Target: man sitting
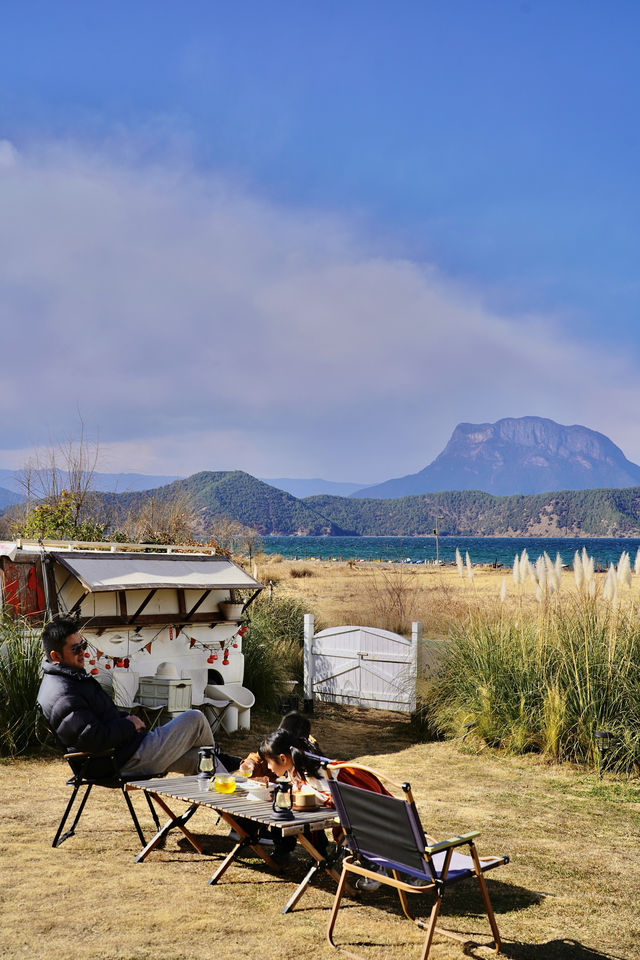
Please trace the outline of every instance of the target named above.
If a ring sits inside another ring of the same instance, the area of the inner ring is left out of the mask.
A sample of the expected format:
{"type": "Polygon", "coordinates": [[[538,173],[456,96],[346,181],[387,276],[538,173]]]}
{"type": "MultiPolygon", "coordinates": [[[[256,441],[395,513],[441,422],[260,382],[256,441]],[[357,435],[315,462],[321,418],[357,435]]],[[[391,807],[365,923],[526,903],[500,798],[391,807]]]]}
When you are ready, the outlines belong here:
{"type": "MultiPolygon", "coordinates": [[[[53,733],[67,749],[96,753],[114,748],[116,762],[123,775],[133,775],[140,778],[158,776],[169,770],[185,774],[197,773],[198,746],[215,745],[211,727],[199,710],[188,710],[156,729],[148,731],[142,719],[132,714],[126,715],[117,708],[95,678],[86,672],[84,652],[88,644],[79,633],[77,623],[71,618],[57,617],[45,626],[41,638],[45,655],[44,674],[38,695],[38,702],[53,733]]],[[[218,752],[218,769],[229,764],[232,769],[239,764],[240,758],[228,757],[218,752]]]]}

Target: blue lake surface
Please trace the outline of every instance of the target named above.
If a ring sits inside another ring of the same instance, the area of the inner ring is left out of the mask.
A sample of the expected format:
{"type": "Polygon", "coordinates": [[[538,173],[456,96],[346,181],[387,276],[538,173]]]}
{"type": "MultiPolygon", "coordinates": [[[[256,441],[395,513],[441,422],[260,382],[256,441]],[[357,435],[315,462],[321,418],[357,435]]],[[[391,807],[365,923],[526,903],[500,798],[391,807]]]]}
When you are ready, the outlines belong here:
{"type": "MultiPolygon", "coordinates": [[[[585,547],[589,555],[594,557],[597,566],[606,567],[612,562],[617,563],[623,550],[630,554],[632,565],[640,543],[640,538],[515,538],[439,536],[438,553],[440,561],[454,562],[457,547],[464,558],[468,550],[471,563],[496,564],[512,567],[515,555],[526,549],[530,559],[534,560],[546,551],[553,561],[558,552],[565,564],[572,564],[575,551],[585,547]]],[[[263,550],[269,554],[279,553],[286,558],[304,558],[406,562],[427,563],[436,561],[436,537],[283,537],[269,536],[262,539],[263,550]]]]}

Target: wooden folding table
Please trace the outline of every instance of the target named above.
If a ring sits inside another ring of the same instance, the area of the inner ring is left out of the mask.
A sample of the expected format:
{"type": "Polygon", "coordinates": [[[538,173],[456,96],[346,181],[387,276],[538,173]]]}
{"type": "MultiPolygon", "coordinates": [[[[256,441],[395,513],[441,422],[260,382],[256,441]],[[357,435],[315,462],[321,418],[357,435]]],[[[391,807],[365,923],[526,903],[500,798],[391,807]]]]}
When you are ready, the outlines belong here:
{"type": "Polygon", "coordinates": [[[203,853],[202,847],[186,825],[199,808],[207,808],[216,813],[237,833],[239,840],[217,868],[208,883],[216,884],[229,867],[245,850],[250,849],[277,872],[282,869],[259,840],[262,827],[275,828],[283,837],[294,836],[311,857],[313,864],[284,907],[282,913],[290,912],[302,896],[313,876],[320,870],[327,871],[337,883],[340,879],[340,871],[331,859],[318,850],[312,839],[313,832],[327,829],[336,825],[336,811],[326,808],[320,808],[310,811],[294,811],[294,818],[288,821],[276,818],[270,801],[257,800],[241,789],[241,783],[233,794],[222,794],[212,790],[201,790],[197,776],[136,781],[126,785],[126,790],[143,790],[150,801],[166,813],[169,819],[135,858],[135,862],[142,862],[173,828],[179,829],[198,853],[203,853]],[[189,805],[182,814],[175,814],[166,800],[181,800],[189,805]]]}

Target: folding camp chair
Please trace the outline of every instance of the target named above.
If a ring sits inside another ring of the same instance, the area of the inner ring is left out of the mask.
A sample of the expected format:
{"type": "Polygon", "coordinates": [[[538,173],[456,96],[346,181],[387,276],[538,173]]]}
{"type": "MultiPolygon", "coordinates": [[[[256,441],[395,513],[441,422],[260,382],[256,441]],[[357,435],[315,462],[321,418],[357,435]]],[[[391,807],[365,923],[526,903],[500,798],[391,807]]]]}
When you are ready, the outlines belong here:
{"type": "MultiPolygon", "coordinates": [[[[64,756],[73,771],[72,775],[67,781],[67,785],[72,786],[73,790],[56,832],[52,846],[57,847],[74,833],[93,787],[101,787],[109,789],[119,789],[122,793],[140,841],[144,846],[146,842],[130,797],[125,788],[126,784],[142,778],[123,775],[118,768],[115,758],[115,751],[111,749],[102,753],[66,752],[64,756]],[[62,833],[79,791],[82,786],[87,787],[79,803],[71,828],[62,833]]],[[[157,830],[160,830],[160,823],[156,812],[149,798],[145,792],[146,798],[157,830]]]]}
{"type": "Polygon", "coordinates": [[[350,875],[365,876],[396,889],[405,915],[421,929],[427,931],[420,960],[426,960],[435,932],[462,942],[468,942],[468,938],[436,926],[445,888],[459,881],[474,875],[477,879],[494,940],[496,953],[500,950],[500,938],[484,877],[486,871],[508,862],[508,857],[479,858],[474,842],[478,830],[440,842],[425,836],[408,782],[399,785],[368,768],[349,763],[349,770],[359,769],[403,793],[401,798],[337,780],[340,764],[326,764],[330,791],[346,837],[346,843],[351,852],[344,858],[342,873],[329,922],[327,934],[330,945],[352,956],[358,956],[334,943],[333,933],[346,884],[350,875]],[[430,893],[435,898],[428,921],[418,919],[410,912],[407,894],[430,893]],[[457,847],[469,847],[469,855],[459,854],[457,847]],[[375,865],[379,871],[372,870],[371,865],[375,865]]]}
{"type": "Polygon", "coordinates": [[[214,735],[221,724],[225,714],[231,705],[229,699],[215,699],[206,695],[205,691],[208,684],[208,669],[196,668],[189,665],[182,670],[182,676],[190,678],[192,683],[192,704],[194,708],[201,710],[205,716],[211,728],[214,735]]]}
{"type": "Polygon", "coordinates": [[[148,731],[153,730],[158,724],[164,709],[164,705],[148,705],[139,703],[135,699],[139,683],[139,674],[131,670],[114,670],[112,674],[112,690],[114,703],[122,710],[141,716],[145,723],[148,731]]]}

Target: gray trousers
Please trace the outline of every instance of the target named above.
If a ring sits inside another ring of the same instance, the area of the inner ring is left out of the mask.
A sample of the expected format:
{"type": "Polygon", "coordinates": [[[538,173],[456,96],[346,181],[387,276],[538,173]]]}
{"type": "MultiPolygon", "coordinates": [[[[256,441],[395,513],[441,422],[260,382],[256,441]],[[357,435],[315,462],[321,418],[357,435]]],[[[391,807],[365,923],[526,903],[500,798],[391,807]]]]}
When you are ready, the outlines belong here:
{"type": "Polygon", "coordinates": [[[214,744],[214,738],[209,724],[204,715],[198,710],[188,710],[161,726],[147,733],[134,754],[121,769],[122,774],[153,777],[171,771],[187,775],[197,773],[198,747],[214,744]]]}

